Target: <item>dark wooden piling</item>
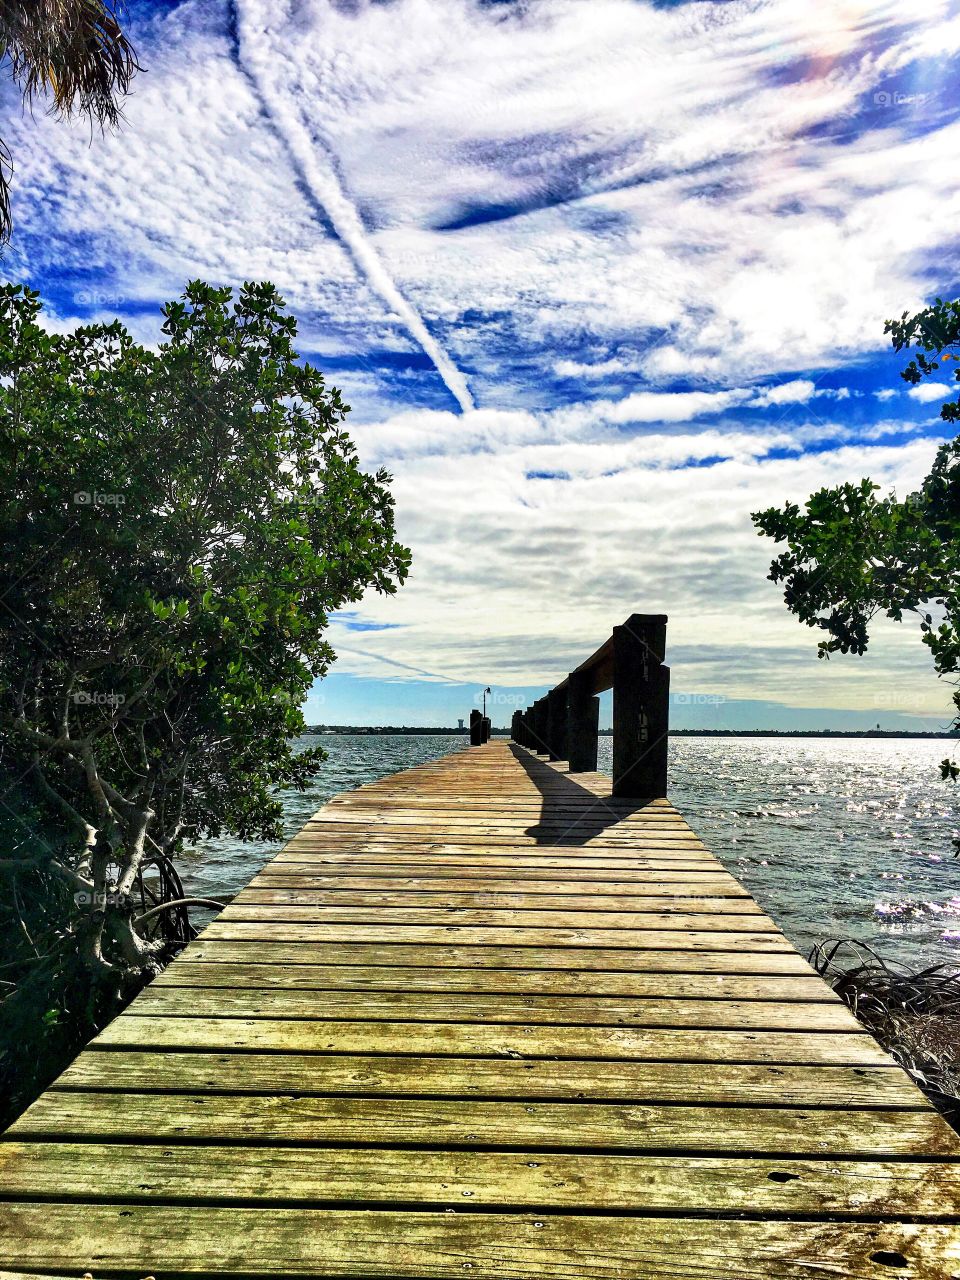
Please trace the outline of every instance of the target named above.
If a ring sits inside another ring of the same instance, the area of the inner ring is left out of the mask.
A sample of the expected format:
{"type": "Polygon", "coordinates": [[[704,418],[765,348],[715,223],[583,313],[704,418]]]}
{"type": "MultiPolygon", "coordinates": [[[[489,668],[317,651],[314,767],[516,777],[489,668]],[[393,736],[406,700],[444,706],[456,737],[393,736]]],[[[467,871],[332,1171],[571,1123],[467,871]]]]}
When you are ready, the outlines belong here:
{"type": "Polygon", "coordinates": [[[533,733],[534,739],[533,750],[539,754],[548,754],[547,739],[548,730],[547,717],[547,705],[546,698],[542,698],[533,703],[533,733]]]}
{"type": "Polygon", "coordinates": [[[613,689],[613,795],[620,798],[652,799],[666,796],[669,716],[669,669],[664,665],[667,617],[663,615],[632,614],[590,657],[520,717],[518,743],[556,760],[568,760],[571,772],[591,772],[596,769],[599,714],[598,693],[613,689]]]}
{"type": "Polygon", "coordinates": [[[547,696],[547,710],[548,728],[547,743],[550,760],[567,759],[567,693],[565,687],[557,686],[547,696]]]}
{"type": "Polygon", "coordinates": [[[576,671],[569,674],[567,686],[567,745],[570,773],[596,772],[598,748],[599,700],[593,693],[593,681],[589,671],[576,671]]]}
{"type": "Polygon", "coordinates": [[[635,615],[613,630],[613,796],[634,798],[666,796],[667,791],[667,757],[669,714],[669,670],[664,664],[667,617],[660,615],[635,615]]]}

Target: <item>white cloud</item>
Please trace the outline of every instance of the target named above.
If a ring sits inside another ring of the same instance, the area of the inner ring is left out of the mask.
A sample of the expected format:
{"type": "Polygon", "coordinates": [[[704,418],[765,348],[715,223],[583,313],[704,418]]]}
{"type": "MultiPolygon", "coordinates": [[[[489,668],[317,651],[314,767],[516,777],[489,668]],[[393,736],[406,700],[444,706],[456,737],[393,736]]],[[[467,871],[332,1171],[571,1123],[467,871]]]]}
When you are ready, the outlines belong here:
{"type": "Polygon", "coordinates": [[[815,393],[815,385],[812,381],[804,379],[797,379],[771,388],[758,394],[752,403],[758,407],[807,402],[815,393]]]}
{"type": "Polygon", "coordinates": [[[878,0],[855,12],[792,0],[657,8],[627,0],[591,0],[589,23],[582,4],[553,0],[509,8],[462,0],[299,4],[290,10],[258,0],[241,0],[241,68],[222,8],[189,0],[153,24],[121,137],[89,144],[86,128],[40,118],[12,122],[19,221],[33,271],[77,247],[77,263],[119,269],[128,298],[162,297],[198,271],[218,279],[273,277],[301,312],[320,316],[352,351],[382,342],[385,327],[405,325],[430,354],[461,403],[467,404],[466,373],[486,404],[511,377],[530,383],[532,365],[553,371],[558,352],[585,379],[641,372],[649,379],[718,377],[727,382],[826,364],[883,346],[882,319],[920,302],[927,286],[920,265],[952,238],[960,203],[952,178],[960,131],[927,108],[931,131],[916,136],[917,112],[883,113],[876,129],[854,123],[879,84],[949,43],[957,23],[943,0],[905,29],[899,3],[878,0]],[[637,357],[600,359],[601,375],[569,350],[584,338],[593,348],[635,346],[637,357]],[[492,220],[458,231],[437,230],[476,210],[492,220]]]}
{"type": "Polygon", "coordinates": [[[610,358],[589,364],[567,359],[554,361],[553,369],[558,377],[571,378],[601,379],[616,375],[640,373],[641,365],[637,360],[627,360],[619,358],[610,358]]]}
{"type": "Polygon", "coordinates": [[[794,404],[805,404],[814,398],[834,399],[840,402],[861,394],[843,386],[837,388],[819,387],[811,379],[795,379],[760,391],[749,403],[754,407],[771,407],[794,404]]]}
{"type": "Polygon", "coordinates": [[[955,397],[960,392],[960,388],[945,383],[927,382],[911,387],[906,394],[911,398],[922,403],[929,403],[935,401],[944,401],[955,397]]]}
{"type": "Polygon", "coordinates": [[[550,418],[557,427],[571,429],[603,422],[621,425],[668,422],[684,422],[707,415],[722,413],[748,400],[751,393],[745,389],[732,389],[727,391],[659,392],[644,391],[633,393],[619,400],[596,400],[553,411],[550,418]]]}
{"type": "MultiPolygon", "coordinates": [[[[90,140],[86,125],[9,114],[18,228],[7,269],[56,288],[55,326],[66,326],[90,285],[115,299],[143,341],[157,336],[149,306],[197,275],[220,282],[273,278],[302,322],[303,348],[350,365],[341,378],[357,412],[354,432],[364,457],[392,467],[402,530],[416,552],[412,581],[394,600],[370,602],[371,617],[405,623],[401,630],[344,635],[343,669],[382,676],[388,659],[442,674],[552,679],[632,608],[667,609],[688,687],[829,703],[858,696],[880,668],[928,688],[926,656],[893,631],[867,663],[816,664],[815,637],[792,620],[765,575],[771,552],[751,530],[749,511],[867,472],[906,493],[924,474],[936,442],[889,446],[917,423],[822,421],[858,392],[818,386],[817,377],[885,348],[883,319],[923,303],[960,215],[955,177],[960,131],[943,95],[907,109],[873,110],[877,86],[923,87],[960,30],[949,0],[933,0],[905,24],[900,0],[813,6],[807,0],[671,5],[595,0],[545,0],[507,7],[468,0],[309,0],[287,5],[241,0],[239,61],[227,6],[186,0],[150,22],[141,40],[144,65],[120,136],[90,140]],[[575,400],[559,399],[556,379],[583,379],[575,400]],[[462,412],[416,357],[426,351],[462,412]]],[[[909,394],[922,404],[950,396],[956,388],[926,383],[909,394]]]]}
{"type": "MultiPolygon", "coordinates": [[[[415,551],[412,579],[396,599],[364,601],[365,616],[402,625],[400,630],[351,637],[340,668],[360,674],[386,676],[385,658],[420,665],[458,680],[483,677],[504,684],[552,682],[597,645],[612,624],[633,611],[662,611],[670,615],[670,642],[685,683],[736,697],[771,696],[790,704],[869,706],[878,681],[897,671],[898,688],[908,689],[931,714],[946,709],[949,696],[932,677],[928,656],[910,626],[880,628],[869,659],[818,663],[815,633],[802,627],[784,608],[779,590],[765,578],[775,545],[757,536],[749,513],[864,474],[901,493],[915,489],[930,466],[936,442],[918,441],[905,447],[841,444],[814,455],[781,457],[803,431],[659,431],[626,439],[558,440],[549,421],[508,414],[484,426],[499,433],[496,449],[458,449],[459,434],[428,455],[391,454],[396,424],[384,424],[367,459],[393,467],[400,531],[415,551]]],[[[424,414],[419,430],[439,442],[453,415],[424,414]]],[[[403,430],[413,432],[418,414],[407,414],[403,430]]],[[[843,428],[812,427],[842,437],[843,428]]],[[[470,414],[464,424],[480,433],[470,414]]]]}

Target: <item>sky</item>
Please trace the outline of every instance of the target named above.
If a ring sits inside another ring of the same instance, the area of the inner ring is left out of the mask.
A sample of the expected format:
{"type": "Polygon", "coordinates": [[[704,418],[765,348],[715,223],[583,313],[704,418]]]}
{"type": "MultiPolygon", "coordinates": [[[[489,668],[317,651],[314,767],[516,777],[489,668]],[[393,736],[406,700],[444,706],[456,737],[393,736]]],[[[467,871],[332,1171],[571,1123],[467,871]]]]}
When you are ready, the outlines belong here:
{"type": "Polygon", "coordinates": [[[391,470],[401,539],[413,549],[413,573],[395,597],[369,596],[331,621],[338,663],[306,703],[308,723],[453,724],[488,683],[500,721],[568,673],[632,612],[667,613],[675,724],[682,727],[939,727],[949,722],[951,686],[938,682],[914,624],[876,626],[868,656],[817,660],[817,634],[795,620],[766,576],[774,546],[756,535],[749,513],[867,473],[902,496],[918,485],[947,431],[938,414],[947,384],[907,388],[882,323],[959,289],[960,1],[774,0],[674,3],[639,0],[129,0],[128,21],[143,66],[117,136],[20,110],[6,85],[4,136],[14,155],[14,239],[0,270],[42,291],[52,327],[120,316],[139,340],[158,341],[161,305],[195,276],[220,284],[273,279],[299,321],[299,351],[343,391],[363,463],[391,470]]]}

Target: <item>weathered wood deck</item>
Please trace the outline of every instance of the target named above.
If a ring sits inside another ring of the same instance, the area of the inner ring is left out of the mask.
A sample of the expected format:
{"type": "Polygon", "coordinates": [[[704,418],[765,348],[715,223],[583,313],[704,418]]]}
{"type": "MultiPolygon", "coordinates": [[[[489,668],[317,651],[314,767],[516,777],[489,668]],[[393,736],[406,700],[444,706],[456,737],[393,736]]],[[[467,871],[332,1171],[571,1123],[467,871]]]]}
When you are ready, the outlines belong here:
{"type": "Polygon", "coordinates": [[[249,1276],[522,1278],[921,1277],[939,1280],[960,1275],[960,1141],[665,800],[642,807],[603,798],[610,780],[567,770],[497,741],[368,785],[327,805],[176,962],[92,1043],[0,1142],[0,1270],[75,1276],[249,1276]]]}

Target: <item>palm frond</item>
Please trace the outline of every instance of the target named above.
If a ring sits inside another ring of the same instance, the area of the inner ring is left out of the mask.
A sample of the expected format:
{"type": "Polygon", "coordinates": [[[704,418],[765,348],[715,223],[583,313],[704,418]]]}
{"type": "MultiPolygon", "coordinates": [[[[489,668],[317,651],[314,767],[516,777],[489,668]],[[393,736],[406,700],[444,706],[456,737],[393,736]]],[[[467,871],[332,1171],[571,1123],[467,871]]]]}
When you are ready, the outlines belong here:
{"type": "Polygon", "coordinates": [[[11,224],[10,189],[10,180],[12,173],[12,162],[9,150],[0,138],[0,245],[8,238],[11,224]]]}
{"type": "MultiPolygon", "coordinates": [[[[140,64],[120,25],[121,5],[109,0],[0,0],[0,57],[5,56],[28,104],[42,94],[50,94],[54,110],[61,115],[84,114],[102,126],[119,124],[121,113],[119,104],[140,64]]],[[[11,169],[9,152],[0,144],[0,240],[8,239],[10,228],[9,178],[11,169]]]]}

